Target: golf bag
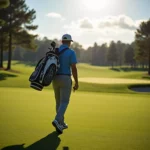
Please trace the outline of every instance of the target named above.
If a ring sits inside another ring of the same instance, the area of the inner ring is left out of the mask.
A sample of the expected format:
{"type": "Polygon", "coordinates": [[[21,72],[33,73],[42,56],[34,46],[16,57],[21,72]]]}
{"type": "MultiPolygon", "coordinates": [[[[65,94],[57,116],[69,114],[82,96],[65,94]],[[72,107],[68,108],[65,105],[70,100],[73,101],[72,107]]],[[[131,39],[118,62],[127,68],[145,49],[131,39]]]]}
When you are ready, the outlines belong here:
{"type": "Polygon", "coordinates": [[[58,52],[58,48],[55,48],[56,45],[55,42],[52,42],[51,44],[50,51],[46,53],[46,56],[41,59],[37,64],[34,71],[29,78],[30,83],[30,87],[34,88],[35,89],[40,91],[42,90],[44,86],[46,86],[50,85],[60,66],[59,61],[59,55],[67,49],[69,48],[65,48],[65,49],[61,51],[61,53],[58,52]]]}

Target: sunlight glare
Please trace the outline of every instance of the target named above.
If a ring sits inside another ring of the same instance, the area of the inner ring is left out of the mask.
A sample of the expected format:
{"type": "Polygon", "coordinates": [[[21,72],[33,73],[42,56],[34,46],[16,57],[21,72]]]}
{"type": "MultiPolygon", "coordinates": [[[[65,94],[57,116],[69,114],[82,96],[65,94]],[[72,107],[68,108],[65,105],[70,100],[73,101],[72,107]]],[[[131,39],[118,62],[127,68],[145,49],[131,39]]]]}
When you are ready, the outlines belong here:
{"type": "Polygon", "coordinates": [[[105,9],[109,9],[109,8],[112,4],[113,0],[83,0],[83,5],[86,9],[94,11],[100,11],[105,9]]]}

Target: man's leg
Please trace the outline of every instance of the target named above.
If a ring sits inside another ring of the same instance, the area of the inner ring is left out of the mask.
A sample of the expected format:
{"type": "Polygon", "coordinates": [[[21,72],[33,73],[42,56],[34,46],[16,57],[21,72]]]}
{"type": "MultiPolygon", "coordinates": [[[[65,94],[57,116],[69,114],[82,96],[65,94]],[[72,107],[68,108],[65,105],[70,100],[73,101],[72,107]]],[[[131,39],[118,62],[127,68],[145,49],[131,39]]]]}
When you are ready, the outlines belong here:
{"type": "Polygon", "coordinates": [[[54,81],[53,79],[53,84],[52,82],[53,86],[54,92],[56,104],[56,113],[57,113],[60,103],[60,89],[59,84],[56,78],[54,81]]]}
{"type": "Polygon", "coordinates": [[[64,123],[64,117],[67,107],[69,103],[71,91],[71,86],[72,88],[71,83],[71,78],[69,77],[62,77],[63,82],[64,80],[62,87],[60,89],[60,104],[58,109],[57,114],[55,118],[57,120],[61,123],[64,123]]]}
{"type": "Polygon", "coordinates": [[[55,95],[56,107],[56,112],[57,114],[60,104],[60,88],[55,88],[54,91],[55,95]]]}
{"type": "MultiPolygon", "coordinates": [[[[53,86],[55,98],[56,104],[56,114],[57,114],[60,104],[60,89],[59,82],[58,78],[55,78],[53,81],[53,86]]],[[[54,127],[55,127],[57,132],[61,134],[63,133],[63,129],[61,124],[60,124],[58,120],[55,119],[52,123],[54,127]]]]}

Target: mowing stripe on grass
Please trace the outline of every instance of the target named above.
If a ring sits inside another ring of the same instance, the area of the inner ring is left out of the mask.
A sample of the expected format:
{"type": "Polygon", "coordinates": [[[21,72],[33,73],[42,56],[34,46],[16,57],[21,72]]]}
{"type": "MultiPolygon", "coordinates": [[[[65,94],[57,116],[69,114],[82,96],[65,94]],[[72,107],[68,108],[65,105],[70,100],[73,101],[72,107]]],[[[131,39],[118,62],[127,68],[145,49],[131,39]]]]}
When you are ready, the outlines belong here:
{"type": "Polygon", "coordinates": [[[51,90],[45,90],[41,92],[33,91],[32,89],[22,88],[23,89],[15,88],[0,88],[0,116],[1,120],[0,125],[0,149],[7,146],[26,143],[24,146],[25,150],[42,149],[50,149],[53,147],[58,150],[62,150],[64,146],[67,147],[71,150],[94,150],[92,149],[101,150],[148,150],[150,147],[150,116],[149,118],[150,110],[150,104],[149,95],[141,94],[126,94],[104,93],[80,92],[72,93],[70,104],[66,113],[66,121],[69,125],[69,128],[59,137],[54,133],[54,129],[51,123],[55,115],[55,106],[54,95],[51,90]]]}

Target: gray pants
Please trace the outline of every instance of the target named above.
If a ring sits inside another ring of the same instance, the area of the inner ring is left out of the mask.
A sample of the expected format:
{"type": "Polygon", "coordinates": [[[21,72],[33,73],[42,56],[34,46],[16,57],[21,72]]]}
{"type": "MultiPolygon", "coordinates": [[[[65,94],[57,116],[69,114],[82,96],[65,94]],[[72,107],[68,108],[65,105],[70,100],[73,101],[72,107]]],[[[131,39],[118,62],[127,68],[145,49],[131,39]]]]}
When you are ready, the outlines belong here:
{"type": "Polygon", "coordinates": [[[70,76],[62,75],[55,75],[57,76],[53,79],[53,83],[52,81],[55,96],[56,104],[56,115],[55,119],[61,123],[64,123],[64,115],[66,110],[69,103],[71,93],[72,85],[72,81],[70,76]]]}

